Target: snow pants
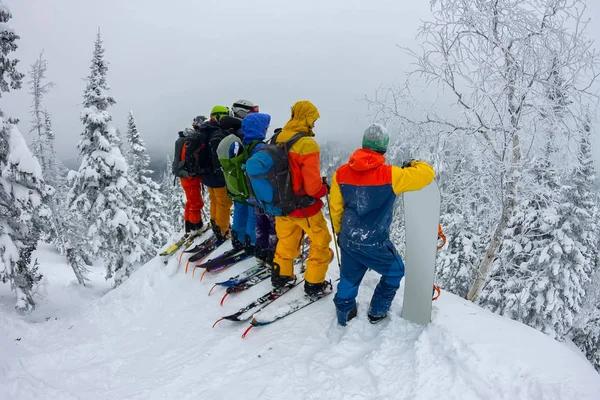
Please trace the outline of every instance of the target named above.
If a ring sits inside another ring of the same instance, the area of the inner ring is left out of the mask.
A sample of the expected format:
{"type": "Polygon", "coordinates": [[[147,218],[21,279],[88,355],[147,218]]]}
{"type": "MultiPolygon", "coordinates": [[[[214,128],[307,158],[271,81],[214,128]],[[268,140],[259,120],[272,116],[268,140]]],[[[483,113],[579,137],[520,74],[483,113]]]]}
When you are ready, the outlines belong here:
{"type": "Polygon", "coordinates": [[[274,263],[279,265],[280,269],[280,274],[284,276],[294,276],[293,263],[294,259],[299,255],[302,236],[303,231],[307,234],[310,240],[310,247],[306,266],[305,281],[309,283],[319,283],[323,282],[331,259],[331,254],[329,246],[332,239],[322,211],[308,218],[280,217],[275,217],[275,225],[278,241],[274,259],[274,263]]]}
{"type": "Polygon", "coordinates": [[[378,317],[385,316],[388,312],[405,272],[404,265],[400,256],[391,242],[387,240],[383,245],[373,246],[363,246],[357,243],[350,242],[340,243],[341,256],[340,279],[334,299],[338,321],[342,325],[346,325],[348,314],[356,305],[356,299],[361,281],[369,268],[382,275],[372,297],[368,313],[373,316],[378,317]]]}
{"type": "Polygon", "coordinates": [[[257,238],[256,233],[257,221],[257,217],[254,211],[254,206],[250,206],[239,202],[234,202],[234,211],[232,228],[236,233],[239,240],[243,243],[245,242],[245,236],[249,237],[250,245],[255,246],[257,238]]]}
{"type": "Polygon", "coordinates": [[[201,190],[202,181],[200,177],[192,177],[190,178],[180,178],[180,182],[185,192],[186,200],[184,215],[184,220],[194,224],[200,223],[202,219],[202,209],[204,206],[201,190]]]}
{"type": "Polygon", "coordinates": [[[275,217],[265,213],[258,208],[254,209],[257,218],[256,229],[256,243],[259,250],[268,250],[275,252],[278,240],[275,228],[275,217]]]}
{"type": "Polygon", "coordinates": [[[222,234],[225,235],[229,229],[230,221],[230,213],[233,202],[227,195],[227,191],[226,187],[212,188],[207,186],[210,202],[210,213],[211,219],[219,228],[222,234]]]}

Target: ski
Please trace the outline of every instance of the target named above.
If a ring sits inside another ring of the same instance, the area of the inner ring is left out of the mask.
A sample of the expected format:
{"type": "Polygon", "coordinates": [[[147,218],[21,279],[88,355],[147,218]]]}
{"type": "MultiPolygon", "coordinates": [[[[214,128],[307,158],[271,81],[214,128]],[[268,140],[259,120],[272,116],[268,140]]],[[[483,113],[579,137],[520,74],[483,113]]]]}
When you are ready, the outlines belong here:
{"type": "Polygon", "coordinates": [[[213,324],[213,328],[219,322],[223,320],[238,321],[245,321],[251,318],[256,313],[264,308],[296,286],[300,284],[304,281],[303,276],[302,279],[297,279],[292,283],[278,289],[273,289],[256,299],[246,306],[242,308],[235,313],[221,318],[213,324]]]}
{"type": "Polygon", "coordinates": [[[263,268],[257,271],[254,275],[249,277],[245,280],[234,285],[232,285],[226,288],[226,294],[236,293],[240,292],[249,288],[263,281],[271,276],[271,268],[265,265],[263,268]]]}
{"type": "Polygon", "coordinates": [[[205,244],[205,245],[201,250],[197,252],[187,260],[186,265],[185,271],[187,274],[190,263],[200,261],[206,257],[226,241],[218,241],[216,237],[212,237],[210,242],[205,244]]]}
{"type": "Polygon", "coordinates": [[[216,240],[216,236],[214,234],[199,244],[190,249],[187,249],[183,252],[188,253],[196,253],[200,251],[210,243],[211,241],[216,240]]]}
{"type": "Polygon", "coordinates": [[[202,281],[205,274],[209,272],[214,272],[224,270],[222,269],[228,268],[242,261],[253,256],[246,253],[240,253],[233,257],[223,260],[219,263],[215,265],[212,265],[208,267],[202,267],[202,264],[194,267],[194,272],[198,268],[205,268],[199,280],[202,281]]]}
{"type": "Polygon", "coordinates": [[[240,283],[226,288],[226,292],[223,296],[220,302],[220,305],[223,306],[225,300],[229,294],[236,293],[246,290],[254,286],[267,279],[271,276],[271,267],[267,267],[261,271],[250,277],[246,280],[240,283]]]}
{"type": "Polygon", "coordinates": [[[219,286],[228,287],[235,286],[244,282],[253,276],[259,273],[265,269],[269,269],[269,267],[262,264],[257,264],[235,276],[228,279],[228,280],[216,283],[215,286],[219,286]]]}
{"type": "MultiPolygon", "coordinates": [[[[257,264],[237,275],[223,282],[216,283],[208,293],[209,297],[213,290],[217,286],[221,286],[226,287],[226,293],[222,298],[220,304],[222,306],[226,297],[230,294],[240,292],[248,289],[269,278],[271,274],[271,266],[264,264],[257,264]]],[[[294,265],[299,265],[303,263],[308,253],[308,248],[306,251],[294,260],[294,265]]]]}
{"type": "Polygon", "coordinates": [[[304,308],[329,295],[333,292],[333,288],[331,286],[327,291],[317,296],[309,296],[302,292],[300,297],[284,303],[278,302],[277,307],[273,307],[273,310],[264,309],[254,314],[249,326],[243,333],[242,338],[244,338],[253,327],[267,325],[284,318],[304,308]]]}
{"type": "Polygon", "coordinates": [[[219,265],[226,264],[231,260],[236,259],[241,255],[246,254],[243,250],[230,249],[220,255],[210,259],[202,264],[198,264],[197,267],[202,268],[207,268],[218,267],[219,265]]]}
{"type": "Polygon", "coordinates": [[[192,234],[186,234],[181,237],[177,242],[171,245],[165,250],[158,255],[164,257],[169,257],[175,254],[182,247],[186,248],[190,246],[196,238],[200,236],[205,233],[208,228],[195,232],[192,234]]]}

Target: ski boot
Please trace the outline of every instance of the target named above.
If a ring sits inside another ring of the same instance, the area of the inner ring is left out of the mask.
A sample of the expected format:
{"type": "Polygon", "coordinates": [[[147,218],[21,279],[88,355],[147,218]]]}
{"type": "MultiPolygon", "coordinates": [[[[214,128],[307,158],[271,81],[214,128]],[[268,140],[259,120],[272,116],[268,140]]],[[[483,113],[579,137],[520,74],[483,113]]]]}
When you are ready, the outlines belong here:
{"type": "Polygon", "coordinates": [[[239,239],[236,231],[232,231],[231,234],[231,240],[233,249],[240,251],[245,249],[244,243],[242,243],[239,239]]]}
{"type": "Polygon", "coordinates": [[[285,276],[280,274],[280,267],[277,263],[273,263],[273,270],[271,276],[271,281],[274,291],[278,291],[286,286],[294,284],[296,280],[295,276],[289,277],[291,276],[285,276]]]}
{"type": "Polygon", "coordinates": [[[332,289],[332,285],[331,281],[325,281],[318,283],[310,283],[305,280],[304,288],[305,294],[310,297],[314,297],[318,298],[330,293],[332,289]]]}
{"type": "Polygon", "coordinates": [[[245,240],[243,246],[243,248],[246,254],[250,255],[248,256],[253,256],[255,255],[255,251],[256,245],[253,245],[252,246],[250,237],[247,235],[245,235],[245,240]]]}

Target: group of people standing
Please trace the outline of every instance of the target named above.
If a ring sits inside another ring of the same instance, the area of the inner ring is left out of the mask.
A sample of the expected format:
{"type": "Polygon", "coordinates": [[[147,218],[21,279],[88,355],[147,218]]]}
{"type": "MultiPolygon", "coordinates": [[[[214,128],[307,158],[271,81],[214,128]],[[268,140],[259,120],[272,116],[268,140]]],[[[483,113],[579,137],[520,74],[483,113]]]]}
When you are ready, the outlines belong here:
{"type": "MultiPolygon", "coordinates": [[[[320,149],[314,137],[315,122],[320,118],[318,109],[309,101],[299,101],[292,106],[290,119],[282,129],[276,129],[269,142],[281,145],[289,144],[287,156],[293,191],[299,200],[295,209],[285,215],[270,215],[256,203],[240,200],[229,190],[217,157],[195,176],[180,177],[186,195],[185,220],[186,233],[202,229],[202,184],[206,187],[210,201],[210,223],[216,237],[224,241],[230,237],[234,248],[247,252],[272,267],[271,282],[275,290],[295,282],[294,259],[298,256],[304,235],[308,236],[310,244],[306,265],[304,291],[309,296],[317,296],[331,289],[332,284],[325,277],[334,253],[330,247],[332,239],[323,211],[323,198],[331,194],[329,205],[332,223],[341,251],[340,279],[334,300],[339,324],[344,325],[357,315],[356,297],[361,280],[369,268],[382,275],[368,310],[368,318],[373,324],[386,317],[404,273],[404,265],[389,236],[395,196],[405,191],[421,189],[433,180],[434,171],[426,162],[412,160],[401,167],[386,165],[384,156],[390,141],[385,127],[373,123],[363,134],[362,148],[353,153],[348,162],[339,168],[328,185],[326,178],[321,176],[320,149]],[[232,204],[234,208],[233,221],[230,226],[230,215],[232,204]]],[[[264,147],[271,119],[270,115],[259,112],[259,107],[247,100],[238,100],[230,108],[219,105],[212,108],[209,118],[194,117],[191,130],[186,130],[183,135],[200,134],[205,138],[202,145],[216,149],[220,146],[219,153],[235,156],[244,150],[249,158],[264,147]],[[232,134],[238,137],[239,141],[222,141],[225,137],[232,134]],[[221,143],[226,143],[226,150],[221,143]]]]}

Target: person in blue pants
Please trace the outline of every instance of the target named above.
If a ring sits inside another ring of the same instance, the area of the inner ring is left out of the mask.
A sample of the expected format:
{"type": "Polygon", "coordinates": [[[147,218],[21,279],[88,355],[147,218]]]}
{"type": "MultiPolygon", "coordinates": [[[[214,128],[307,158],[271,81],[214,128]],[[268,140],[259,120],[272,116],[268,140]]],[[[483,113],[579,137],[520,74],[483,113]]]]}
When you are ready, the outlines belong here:
{"type": "MultiPolygon", "coordinates": [[[[235,249],[244,249],[246,253],[254,255],[256,251],[257,235],[257,216],[254,206],[239,202],[234,202],[234,211],[232,229],[232,244],[235,249]]],[[[247,156],[250,157],[264,145],[264,142],[271,118],[269,114],[261,113],[249,113],[242,121],[241,129],[243,136],[242,143],[248,152],[247,156]]]]}
{"type": "Polygon", "coordinates": [[[352,154],[348,163],[341,166],[333,176],[330,194],[330,209],[333,227],[338,236],[341,254],[340,279],[334,301],[338,323],[343,326],[358,314],[356,299],[360,284],[367,270],[370,269],[382,275],[372,297],[367,315],[370,322],[375,323],[386,317],[404,274],[404,265],[401,258],[389,237],[389,233],[396,196],[403,192],[422,189],[434,179],[434,169],[426,163],[419,161],[412,161],[401,167],[385,165],[386,160],[384,156],[389,143],[389,136],[385,127],[378,124],[371,124],[363,135],[362,148],[352,154]]]}

